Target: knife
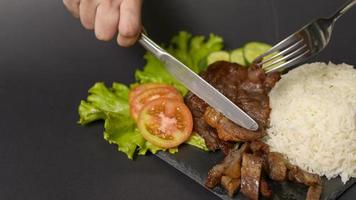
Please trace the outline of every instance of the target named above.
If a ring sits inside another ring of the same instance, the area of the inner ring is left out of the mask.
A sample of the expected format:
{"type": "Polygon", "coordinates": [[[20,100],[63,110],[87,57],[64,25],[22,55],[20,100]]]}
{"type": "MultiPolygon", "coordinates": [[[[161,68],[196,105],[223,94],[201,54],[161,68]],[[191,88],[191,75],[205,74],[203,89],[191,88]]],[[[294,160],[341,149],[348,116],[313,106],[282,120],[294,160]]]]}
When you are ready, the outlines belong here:
{"type": "Polygon", "coordinates": [[[258,124],[248,115],[241,109],[207,82],[193,71],[162,48],[154,42],[143,33],[142,32],[140,37],[139,42],[142,46],[150,52],[154,54],[158,59],[164,63],[167,70],[173,76],[179,81],[193,93],[219,112],[232,121],[240,126],[249,130],[256,131],[258,128],[258,124]]]}

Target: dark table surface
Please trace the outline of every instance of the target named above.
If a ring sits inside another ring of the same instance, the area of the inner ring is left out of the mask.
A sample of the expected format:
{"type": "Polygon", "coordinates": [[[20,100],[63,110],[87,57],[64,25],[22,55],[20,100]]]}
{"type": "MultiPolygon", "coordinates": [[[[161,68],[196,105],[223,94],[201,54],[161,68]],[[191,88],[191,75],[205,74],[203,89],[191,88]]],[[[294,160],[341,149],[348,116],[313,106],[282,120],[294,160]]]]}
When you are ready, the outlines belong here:
{"type": "MultiPolygon", "coordinates": [[[[102,137],[102,127],[101,123],[86,127],[77,126],[77,107],[80,100],[86,97],[88,88],[96,81],[105,81],[108,85],[113,81],[132,82],[135,68],[143,66],[143,50],[139,45],[126,49],[120,48],[113,42],[104,43],[96,40],[93,33],[83,29],[78,22],[69,15],[60,0],[0,0],[0,186],[0,199],[18,200],[67,199],[85,200],[98,199],[218,199],[218,198],[158,158],[152,155],[141,157],[131,162],[112,145],[108,145],[102,137]]],[[[216,33],[224,37],[227,48],[239,47],[247,41],[260,40],[273,44],[313,18],[330,14],[333,10],[342,4],[342,0],[300,0],[296,1],[276,0],[182,0],[176,1],[150,0],[145,2],[143,15],[146,28],[154,39],[160,42],[166,41],[179,30],[187,30],[196,34],[216,33]]],[[[353,10],[337,23],[333,38],[329,46],[317,59],[322,61],[345,62],[356,65],[355,33],[356,10],[353,10]]],[[[340,199],[353,199],[356,194],[356,185],[345,193],[340,199]]]]}

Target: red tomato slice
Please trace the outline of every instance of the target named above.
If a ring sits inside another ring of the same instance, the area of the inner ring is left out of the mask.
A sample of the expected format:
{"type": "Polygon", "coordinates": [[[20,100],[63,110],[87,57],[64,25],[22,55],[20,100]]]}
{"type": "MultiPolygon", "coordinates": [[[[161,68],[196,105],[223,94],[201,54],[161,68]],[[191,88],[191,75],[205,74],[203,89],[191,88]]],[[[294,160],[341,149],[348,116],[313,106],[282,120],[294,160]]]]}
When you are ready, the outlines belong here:
{"type": "Polygon", "coordinates": [[[176,147],[187,140],[191,134],[193,126],[192,114],[189,109],[184,103],[184,102],[172,99],[162,98],[152,101],[145,106],[140,113],[138,121],[138,127],[143,137],[148,141],[157,146],[164,148],[169,148],[176,147]]]}
{"type": "Polygon", "coordinates": [[[175,88],[171,87],[156,87],[154,88],[148,89],[144,91],[143,91],[134,98],[132,99],[130,103],[130,107],[131,115],[133,119],[137,120],[139,113],[144,106],[151,101],[152,101],[159,98],[169,98],[181,101],[183,101],[183,97],[180,94],[175,88]]]}
{"type": "Polygon", "coordinates": [[[140,94],[145,91],[149,89],[163,87],[170,87],[174,88],[173,87],[167,84],[161,83],[144,83],[146,84],[137,85],[139,86],[135,87],[130,91],[129,96],[129,102],[130,102],[140,94]]]}

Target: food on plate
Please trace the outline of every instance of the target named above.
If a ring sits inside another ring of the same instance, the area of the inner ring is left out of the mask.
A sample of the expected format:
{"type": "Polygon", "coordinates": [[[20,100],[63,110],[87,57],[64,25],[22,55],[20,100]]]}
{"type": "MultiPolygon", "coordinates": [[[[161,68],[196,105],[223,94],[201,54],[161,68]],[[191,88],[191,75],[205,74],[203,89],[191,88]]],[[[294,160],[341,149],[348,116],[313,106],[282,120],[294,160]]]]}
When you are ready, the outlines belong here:
{"type": "Polygon", "coordinates": [[[258,56],[267,51],[271,48],[271,46],[267,44],[259,42],[250,42],[245,45],[243,49],[243,53],[246,61],[247,61],[248,64],[251,64],[257,56],[258,56]]]}
{"type": "Polygon", "coordinates": [[[185,143],[207,151],[221,150],[226,155],[222,162],[215,165],[209,170],[205,185],[209,188],[221,186],[231,198],[239,192],[249,199],[271,198],[273,194],[271,181],[275,181],[273,185],[285,181],[291,181],[309,187],[306,197],[307,200],[318,200],[322,192],[322,185],[320,176],[325,175],[329,178],[340,175],[344,182],[356,175],[355,163],[356,151],[355,143],[356,131],[356,70],[345,64],[339,65],[316,63],[302,66],[281,77],[279,72],[266,74],[261,68],[252,63],[256,56],[269,49],[269,45],[258,42],[251,42],[240,48],[230,51],[222,50],[222,38],[211,34],[207,40],[202,36],[193,36],[186,32],[181,32],[172,39],[166,49],[208,82],[258,122],[260,128],[256,131],[249,131],[235,124],[190,92],[169,74],[164,65],[150,53],[145,53],[146,64],[142,70],[136,70],[135,74],[136,82],[130,86],[114,82],[112,87],[106,87],[104,83],[97,83],[90,89],[88,99],[81,101],[78,111],[80,116],[79,123],[83,125],[99,120],[104,120],[104,139],[118,146],[118,150],[126,154],[129,159],[133,159],[135,155],[144,155],[148,152],[154,153],[161,151],[176,153],[180,144],[185,143]]]}
{"type": "Polygon", "coordinates": [[[250,142],[244,142],[240,148],[231,150],[229,153],[221,163],[216,165],[211,169],[209,170],[205,185],[209,188],[214,188],[220,184],[227,192],[231,198],[239,190],[245,196],[250,199],[258,199],[260,195],[266,198],[272,197],[273,192],[267,180],[267,179],[279,182],[287,180],[309,186],[309,198],[320,196],[321,187],[321,180],[319,176],[305,171],[296,166],[291,164],[279,153],[275,152],[271,152],[268,145],[261,141],[257,140],[250,142]],[[230,187],[226,187],[226,179],[229,184],[230,182],[230,187]],[[239,184],[234,187],[232,180],[239,184]]]}
{"type": "Polygon", "coordinates": [[[204,114],[204,118],[207,123],[212,127],[216,129],[219,138],[224,141],[231,141],[235,142],[248,141],[253,141],[261,138],[265,136],[266,135],[266,131],[261,127],[258,131],[251,131],[238,126],[234,123],[212,108],[208,106],[204,114]]]}
{"type": "Polygon", "coordinates": [[[206,180],[205,185],[209,188],[213,188],[219,184],[219,183],[223,184],[223,185],[228,192],[229,196],[232,197],[240,186],[241,168],[241,160],[244,153],[249,148],[247,143],[244,143],[239,149],[235,149],[231,150],[221,163],[215,166],[208,172],[208,176],[206,180]],[[229,186],[230,183],[236,185],[236,187],[229,186]],[[226,180],[228,180],[229,184],[225,184],[226,180]]]}
{"type": "Polygon", "coordinates": [[[210,83],[257,121],[260,126],[259,130],[255,131],[249,131],[235,124],[226,118],[220,113],[210,107],[193,95],[186,97],[187,104],[192,108],[193,112],[194,122],[204,123],[209,126],[194,126],[194,130],[204,138],[208,144],[207,136],[200,133],[208,130],[218,136],[211,141],[237,142],[243,143],[240,149],[231,149],[223,161],[212,168],[208,173],[205,185],[209,188],[213,188],[220,185],[226,190],[228,195],[232,197],[238,190],[245,196],[250,199],[258,199],[260,195],[269,199],[272,195],[272,191],[268,183],[267,179],[279,182],[287,181],[291,181],[305,185],[310,187],[309,191],[308,198],[318,197],[318,192],[321,187],[321,180],[319,176],[308,172],[288,162],[284,155],[278,152],[270,151],[270,146],[262,141],[267,134],[266,130],[269,126],[269,119],[270,111],[268,94],[278,82],[280,78],[280,73],[265,74],[258,66],[251,66],[247,68],[231,63],[223,61],[219,61],[210,65],[207,70],[202,76],[210,83]],[[228,78],[223,74],[229,74],[228,78]]]}
{"type": "Polygon", "coordinates": [[[308,186],[312,186],[321,184],[321,180],[319,176],[317,174],[313,174],[305,171],[299,168],[298,166],[287,164],[288,170],[288,180],[303,184],[308,186]]]}
{"type": "Polygon", "coordinates": [[[261,175],[260,184],[260,192],[261,196],[267,199],[271,198],[273,194],[272,190],[265,178],[262,176],[261,175]]]}
{"type": "Polygon", "coordinates": [[[286,179],[287,173],[287,167],[284,160],[283,155],[277,152],[270,152],[268,155],[267,164],[268,162],[268,174],[271,179],[277,181],[283,181],[286,179]]]}
{"type": "Polygon", "coordinates": [[[131,102],[140,94],[149,89],[156,88],[162,88],[160,87],[166,88],[167,86],[172,88],[175,89],[175,88],[167,84],[163,83],[145,83],[147,84],[142,84],[134,85],[131,89],[129,93],[129,102],[131,102]]]}
{"type": "Polygon", "coordinates": [[[145,105],[156,99],[163,98],[167,98],[179,101],[183,101],[183,98],[181,94],[173,87],[169,85],[165,84],[158,84],[156,87],[152,86],[154,84],[143,84],[138,87],[138,89],[133,89],[133,91],[129,93],[129,99],[131,115],[134,120],[137,121],[138,117],[139,114],[145,105]],[[142,89],[139,88],[142,87],[142,89]]]}
{"type": "Polygon", "coordinates": [[[327,64],[323,63],[306,64],[292,70],[285,74],[272,90],[269,95],[272,110],[270,118],[270,126],[266,141],[270,146],[273,151],[279,152],[285,155],[291,163],[298,166],[302,169],[328,178],[332,178],[340,175],[344,183],[351,177],[356,177],[356,71],[352,66],[344,64],[336,65],[332,63],[327,64]]]}
{"type": "Polygon", "coordinates": [[[241,193],[245,195],[248,198],[252,200],[257,200],[259,195],[260,180],[261,176],[262,166],[262,158],[258,156],[252,154],[244,153],[243,156],[242,160],[241,175],[241,193]]]}
{"type": "Polygon", "coordinates": [[[226,153],[229,147],[231,147],[230,142],[225,141],[250,141],[254,139],[262,137],[265,133],[265,129],[267,124],[270,110],[267,93],[279,79],[279,73],[273,73],[266,75],[264,73],[260,68],[254,67],[248,69],[237,64],[223,61],[212,63],[202,75],[202,77],[216,88],[223,94],[244,110],[259,123],[260,127],[259,133],[246,130],[234,124],[229,120],[222,116],[218,113],[208,107],[206,103],[191,93],[186,96],[185,101],[192,112],[193,116],[193,129],[204,138],[208,148],[213,151],[220,148],[226,153]],[[218,117],[219,123],[213,123],[218,117]]]}
{"type": "Polygon", "coordinates": [[[176,99],[164,98],[161,97],[146,104],[140,112],[137,125],[140,132],[145,139],[155,145],[159,147],[165,148],[169,148],[176,147],[187,140],[191,134],[192,130],[193,122],[191,113],[187,106],[181,101],[176,99]]]}
{"type": "MultiPolygon", "coordinates": [[[[221,51],[213,52],[207,56],[207,64],[209,65],[215,62],[220,61],[229,61],[229,62],[238,64],[242,66],[246,66],[247,64],[244,55],[243,48],[240,48],[230,51],[230,53],[226,51],[221,51]]],[[[266,45],[268,46],[270,45],[264,44],[262,45],[266,45]]]]}
{"type": "Polygon", "coordinates": [[[306,200],[319,200],[322,192],[322,187],[319,185],[315,185],[317,186],[313,186],[309,187],[306,198],[306,200]]]}
{"type": "Polygon", "coordinates": [[[207,64],[209,65],[217,61],[230,61],[230,54],[226,51],[218,51],[216,52],[212,52],[207,58],[207,64]]]}
{"type": "Polygon", "coordinates": [[[230,62],[235,63],[236,63],[242,66],[246,66],[247,64],[245,60],[245,58],[243,52],[243,48],[237,48],[239,49],[232,50],[230,54],[230,62]]]}
{"type": "Polygon", "coordinates": [[[233,143],[227,142],[224,141],[218,138],[217,134],[215,129],[208,125],[208,124],[204,119],[204,113],[206,109],[208,106],[205,102],[189,91],[185,98],[185,101],[187,105],[191,111],[193,116],[193,131],[198,133],[204,140],[206,145],[209,150],[214,151],[218,149],[222,150],[224,154],[227,154],[232,147],[233,147],[233,143]]]}

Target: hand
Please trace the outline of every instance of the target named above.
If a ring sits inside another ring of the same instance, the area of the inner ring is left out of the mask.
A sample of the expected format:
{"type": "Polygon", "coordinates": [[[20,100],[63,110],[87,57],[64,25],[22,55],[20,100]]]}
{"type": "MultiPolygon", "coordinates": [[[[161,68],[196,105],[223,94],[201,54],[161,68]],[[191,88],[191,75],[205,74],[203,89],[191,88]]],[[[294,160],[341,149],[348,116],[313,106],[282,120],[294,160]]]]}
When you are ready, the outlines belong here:
{"type": "Polygon", "coordinates": [[[106,41],[110,40],[118,33],[117,39],[118,45],[126,47],[133,45],[139,37],[142,28],[141,21],[141,8],[142,0],[63,0],[63,2],[67,8],[76,18],[80,18],[81,23],[86,29],[95,31],[96,37],[100,40],[106,41]]]}

